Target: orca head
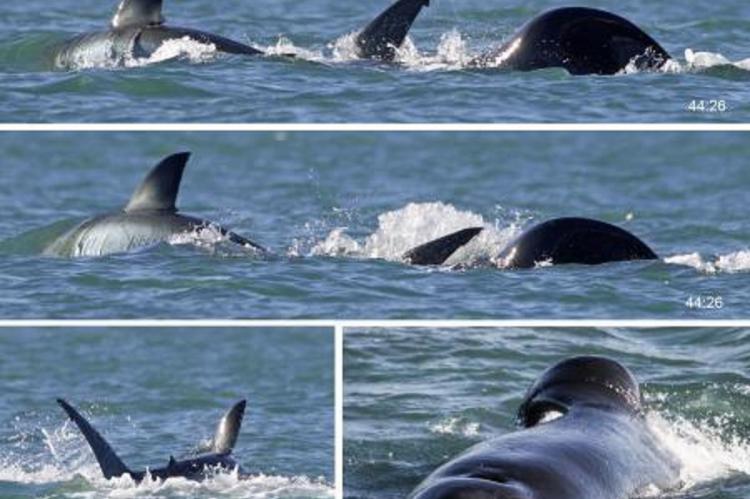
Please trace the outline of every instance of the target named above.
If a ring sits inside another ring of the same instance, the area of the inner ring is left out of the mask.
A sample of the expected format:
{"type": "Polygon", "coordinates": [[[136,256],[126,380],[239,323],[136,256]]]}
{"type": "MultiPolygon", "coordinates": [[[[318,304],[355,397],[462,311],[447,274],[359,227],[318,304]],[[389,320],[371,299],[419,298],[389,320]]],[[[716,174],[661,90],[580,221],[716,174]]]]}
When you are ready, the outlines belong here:
{"type": "Polygon", "coordinates": [[[120,28],[134,26],[151,26],[164,24],[165,20],[162,14],[162,6],[163,0],[122,0],[111,22],[112,28],[120,28]]]}
{"type": "Polygon", "coordinates": [[[595,356],[579,356],[564,360],[546,370],[530,388],[518,412],[517,421],[520,426],[528,428],[538,425],[555,413],[566,414],[573,406],[583,404],[594,405],[635,415],[641,414],[642,410],[640,389],[637,381],[630,371],[621,364],[611,359],[595,356]]]}

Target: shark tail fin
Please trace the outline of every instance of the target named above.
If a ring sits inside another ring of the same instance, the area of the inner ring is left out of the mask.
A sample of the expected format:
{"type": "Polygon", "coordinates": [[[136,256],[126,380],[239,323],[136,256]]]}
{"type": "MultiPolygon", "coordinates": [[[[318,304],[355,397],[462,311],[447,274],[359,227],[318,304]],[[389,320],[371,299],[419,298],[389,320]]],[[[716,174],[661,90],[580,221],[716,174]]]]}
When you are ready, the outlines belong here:
{"type": "Polygon", "coordinates": [[[124,210],[128,213],[143,211],[150,211],[177,212],[176,202],[184,170],[190,157],[190,153],[184,152],[171,155],[164,159],[152,169],[135,191],[124,210]]]}
{"type": "Polygon", "coordinates": [[[467,228],[432,241],[412,249],[403,255],[403,259],[414,265],[438,265],[442,264],[454,253],[473,239],[484,230],[480,227],[467,228]]]}
{"type": "Polygon", "coordinates": [[[429,6],[430,0],[398,0],[362,30],[357,36],[356,41],[360,57],[378,59],[391,62],[395,57],[397,48],[401,46],[417,16],[425,6],[429,6]]]}
{"type": "Polygon", "coordinates": [[[241,400],[234,405],[222,418],[217,427],[210,450],[215,453],[220,454],[226,454],[231,453],[237,441],[245,411],[246,405],[246,400],[241,400]]]}
{"type": "Polygon", "coordinates": [[[104,439],[78,411],[62,399],[57,399],[58,404],[60,405],[69,417],[77,426],[86,439],[94,454],[99,464],[105,479],[110,479],[131,473],[111,447],[104,439]]]}
{"type": "Polygon", "coordinates": [[[111,22],[113,28],[132,26],[160,25],[165,21],[162,15],[162,8],[163,0],[121,0],[117,10],[111,22]]]}

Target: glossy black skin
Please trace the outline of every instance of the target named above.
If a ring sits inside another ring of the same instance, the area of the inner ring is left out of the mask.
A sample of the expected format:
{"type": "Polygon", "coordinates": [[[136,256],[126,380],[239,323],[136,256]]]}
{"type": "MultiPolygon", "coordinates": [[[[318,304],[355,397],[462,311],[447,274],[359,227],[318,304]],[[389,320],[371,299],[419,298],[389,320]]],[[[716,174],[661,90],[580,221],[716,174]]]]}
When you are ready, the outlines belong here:
{"type": "MultiPolygon", "coordinates": [[[[518,431],[481,443],[439,468],[410,496],[415,499],[628,499],[652,484],[662,489],[668,489],[679,485],[679,464],[675,457],[660,447],[641,414],[639,401],[626,398],[605,385],[580,381],[587,378],[588,372],[578,380],[552,379],[537,391],[532,390],[519,411],[519,422],[525,427],[518,431]],[[551,408],[564,414],[551,422],[541,423],[538,419],[551,408]]],[[[608,365],[601,365],[600,371],[606,371],[608,365]]],[[[636,387],[632,397],[640,396],[636,387]]]]}
{"type": "Polygon", "coordinates": [[[656,41],[628,20],[617,15],[602,10],[580,7],[566,7],[548,11],[532,19],[498,49],[494,49],[476,58],[471,64],[476,67],[495,67],[526,71],[556,67],[563,68],[573,75],[610,75],[621,72],[632,60],[638,69],[658,69],[672,57],[656,41]]]}
{"type": "Polygon", "coordinates": [[[616,226],[596,220],[581,218],[559,218],[538,224],[522,234],[501,253],[499,260],[504,268],[533,268],[539,263],[549,261],[553,264],[583,264],[590,265],[629,260],[651,260],[659,257],[642,241],[628,232],[616,226]]]}
{"type": "Polygon", "coordinates": [[[145,26],[130,26],[103,31],[79,35],[63,43],[57,52],[55,62],[58,67],[66,68],[75,66],[78,55],[84,52],[108,51],[109,58],[118,61],[128,56],[136,58],[146,58],[150,56],[162,45],[164,41],[180,39],[186,37],[198,42],[206,44],[213,44],[219,52],[253,56],[262,55],[263,52],[247,45],[221,36],[189,28],[171,27],[163,25],[147,25],[145,26]]]}
{"type": "Polygon", "coordinates": [[[202,481],[211,476],[217,471],[228,472],[240,468],[230,454],[211,454],[181,461],[177,461],[172,458],[167,466],[162,468],[150,469],[148,471],[130,472],[127,473],[133,480],[139,483],[145,479],[147,475],[152,479],[165,480],[171,478],[184,478],[193,481],[202,481]]]}

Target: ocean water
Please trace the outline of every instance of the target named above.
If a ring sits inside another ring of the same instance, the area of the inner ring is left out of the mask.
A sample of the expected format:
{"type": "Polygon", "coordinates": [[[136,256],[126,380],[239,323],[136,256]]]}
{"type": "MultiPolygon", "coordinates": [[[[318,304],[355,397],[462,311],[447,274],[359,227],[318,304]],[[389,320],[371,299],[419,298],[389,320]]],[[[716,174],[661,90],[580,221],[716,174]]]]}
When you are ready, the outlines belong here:
{"type": "Polygon", "coordinates": [[[345,498],[402,499],[436,468],[474,444],[515,430],[515,415],[527,388],[546,368],[569,356],[589,354],[608,356],[626,365],[641,383],[648,423],[659,442],[679,459],[682,487],[678,490],[653,492],[649,497],[664,499],[750,499],[750,334],[743,330],[699,329],[626,330],[552,329],[398,330],[370,329],[346,331],[344,363],[345,373],[345,498]]]}
{"type": "Polygon", "coordinates": [[[113,497],[186,498],[197,497],[333,498],[333,454],[334,442],[333,399],[333,335],[331,330],[192,329],[184,330],[129,329],[47,330],[0,330],[0,378],[4,395],[0,403],[0,497],[94,498],[113,497]],[[199,483],[176,478],[161,482],[148,480],[138,485],[128,478],[105,480],[84,438],[54,400],[62,396],[83,413],[131,469],[165,466],[170,456],[184,456],[212,437],[220,417],[238,400],[245,398],[248,402],[234,457],[249,477],[246,481],[228,472],[199,483]]]}
{"type": "Polygon", "coordinates": [[[0,133],[2,164],[0,193],[0,316],[7,318],[129,318],[375,319],[594,318],[739,319],[750,317],[750,229],[746,218],[749,144],[746,134],[700,133],[291,133],[65,133],[0,133]],[[120,210],[147,171],[164,156],[182,150],[192,151],[178,203],[183,212],[216,221],[269,248],[267,257],[238,250],[224,241],[188,235],[157,246],[98,258],[60,258],[41,254],[69,226],[93,214],[120,210]],[[627,229],[649,244],[661,259],[590,266],[569,265],[504,271],[488,263],[514,236],[537,222],[563,216],[583,216],[605,220],[627,229]],[[422,268],[406,265],[400,257],[410,248],[462,228],[483,225],[485,233],[439,267],[422,268]]]}
{"type": "Polygon", "coordinates": [[[593,122],[746,122],[750,113],[750,50],[750,6],[743,0],[668,2],[593,0],[584,5],[606,9],[627,17],[659,41],[676,59],[667,72],[575,77],[556,69],[527,73],[467,69],[467,60],[501,42],[525,22],[546,9],[570,4],[562,0],[505,3],[474,0],[442,0],[433,2],[417,20],[395,66],[358,60],[352,54],[351,34],[359,30],[390,4],[389,0],[358,2],[275,0],[165,1],[164,13],[171,24],[202,29],[247,42],[273,54],[262,58],[225,57],[210,48],[186,42],[172,43],[147,60],[128,61],[125,67],[101,67],[86,59],[77,71],[55,71],[51,54],[56,44],[76,34],[106,28],[115,10],[116,1],[85,0],[8,2],[0,9],[6,28],[0,37],[0,122],[593,122]],[[277,54],[295,53],[292,62],[277,54]],[[697,100],[697,110],[688,109],[697,100]]]}

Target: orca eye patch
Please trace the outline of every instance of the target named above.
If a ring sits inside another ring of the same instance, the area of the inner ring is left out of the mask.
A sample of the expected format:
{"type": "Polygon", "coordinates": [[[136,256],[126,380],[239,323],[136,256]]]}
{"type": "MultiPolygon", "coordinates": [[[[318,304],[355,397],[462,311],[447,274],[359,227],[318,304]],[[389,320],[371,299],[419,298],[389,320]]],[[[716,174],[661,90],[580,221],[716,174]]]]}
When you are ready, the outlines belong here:
{"type": "Polygon", "coordinates": [[[562,417],[567,413],[567,408],[560,404],[550,401],[533,401],[526,406],[519,419],[519,424],[527,429],[541,424],[549,423],[562,417]]]}

